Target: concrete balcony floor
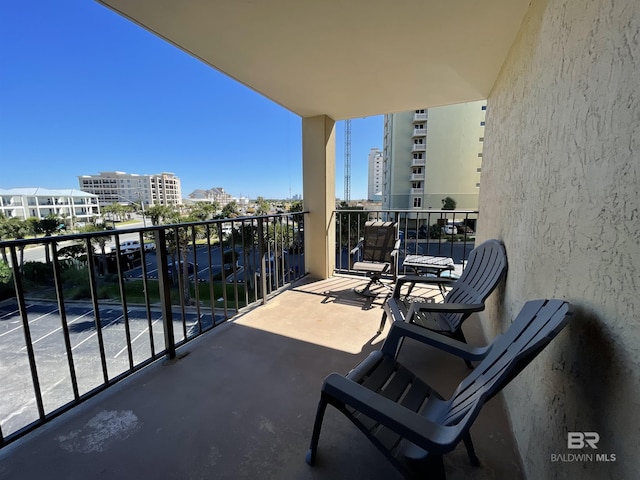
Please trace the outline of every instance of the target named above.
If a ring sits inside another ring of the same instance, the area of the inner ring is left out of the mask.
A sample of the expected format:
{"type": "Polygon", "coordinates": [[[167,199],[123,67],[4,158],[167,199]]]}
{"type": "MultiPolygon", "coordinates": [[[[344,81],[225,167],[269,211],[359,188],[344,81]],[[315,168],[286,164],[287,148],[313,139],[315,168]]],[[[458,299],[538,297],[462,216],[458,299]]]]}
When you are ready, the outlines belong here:
{"type": "MultiPolygon", "coordinates": [[[[372,301],[356,296],[351,289],[363,283],[363,278],[336,276],[326,281],[305,281],[272,298],[266,306],[256,307],[186,345],[179,353],[188,355],[170,364],[157,362],[59,417],[38,430],[0,450],[0,479],[9,479],[206,479],[400,479],[400,475],[352,424],[332,407],[327,408],[316,467],[308,467],[305,460],[322,380],[330,372],[347,372],[373,349],[379,349],[388,326],[380,337],[376,335],[382,312],[383,295],[372,301]]],[[[482,467],[470,467],[463,445],[444,458],[448,479],[523,479],[520,462],[503,406],[501,395],[487,403],[471,431],[482,467]]],[[[469,371],[461,360],[407,341],[401,352],[401,360],[446,396],[469,371]]],[[[464,328],[470,343],[484,344],[479,322],[469,319],[464,328]]]]}

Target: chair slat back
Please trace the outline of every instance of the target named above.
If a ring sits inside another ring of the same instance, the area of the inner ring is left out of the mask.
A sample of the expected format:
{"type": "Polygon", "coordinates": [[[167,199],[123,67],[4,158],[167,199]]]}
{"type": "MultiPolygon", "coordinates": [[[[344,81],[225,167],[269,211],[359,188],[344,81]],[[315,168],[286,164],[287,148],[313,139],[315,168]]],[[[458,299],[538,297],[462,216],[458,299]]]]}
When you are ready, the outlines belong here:
{"type": "Polygon", "coordinates": [[[472,409],[480,410],[482,404],[495,395],[529,364],[534,357],[565,327],[571,317],[571,310],[567,301],[555,300],[537,300],[527,302],[506,333],[497,337],[493,343],[490,352],[481,363],[477,365],[472,373],[462,381],[451,398],[448,412],[443,422],[447,424],[454,424],[472,409]]]}
{"type": "Polygon", "coordinates": [[[362,254],[363,261],[377,262],[382,263],[391,262],[391,254],[394,248],[397,236],[397,223],[393,222],[370,221],[365,223],[364,230],[364,238],[362,254]]]}
{"type": "MultiPolygon", "coordinates": [[[[507,269],[507,258],[505,248],[500,241],[493,239],[484,242],[470,252],[467,264],[461,275],[445,298],[445,303],[483,304],[486,299],[497,286],[507,269]]],[[[444,315],[455,329],[463,319],[463,314],[453,313],[444,315]]]]}

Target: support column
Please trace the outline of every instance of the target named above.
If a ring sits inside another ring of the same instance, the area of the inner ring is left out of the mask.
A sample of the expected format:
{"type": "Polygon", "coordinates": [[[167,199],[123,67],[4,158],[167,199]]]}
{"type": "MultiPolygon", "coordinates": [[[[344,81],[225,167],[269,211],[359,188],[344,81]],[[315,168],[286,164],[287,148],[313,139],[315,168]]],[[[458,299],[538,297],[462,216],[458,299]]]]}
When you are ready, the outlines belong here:
{"type": "Polygon", "coordinates": [[[335,265],[335,220],[333,214],[335,207],[335,121],[326,115],[303,118],[302,123],[303,177],[303,198],[305,211],[309,211],[308,218],[305,222],[305,261],[308,272],[313,278],[326,279],[332,275],[335,265]]]}

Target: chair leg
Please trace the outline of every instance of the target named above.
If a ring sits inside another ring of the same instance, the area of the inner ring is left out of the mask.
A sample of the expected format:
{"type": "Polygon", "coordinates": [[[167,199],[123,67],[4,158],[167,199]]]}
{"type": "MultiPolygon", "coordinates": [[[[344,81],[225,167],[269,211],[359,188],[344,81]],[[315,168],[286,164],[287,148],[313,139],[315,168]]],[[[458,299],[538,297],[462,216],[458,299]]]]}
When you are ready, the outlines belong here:
{"type": "MultiPolygon", "coordinates": [[[[464,343],[468,343],[464,334],[460,326],[458,329],[456,330],[451,334],[452,338],[464,343]]],[[[469,369],[473,369],[474,368],[472,364],[469,360],[464,360],[466,365],[469,369]]]]}
{"type": "Polygon", "coordinates": [[[477,456],[469,433],[468,433],[463,437],[463,441],[467,451],[471,465],[476,466],[480,466],[480,462],[477,456]]]}
{"type": "Polygon", "coordinates": [[[379,328],[377,332],[378,334],[382,333],[383,330],[386,322],[387,315],[386,310],[383,314],[381,322],[379,328]]]}
{"type": "Polygon", "coordinates": [[[370,290],[371,286],[376,282],[376,278],[372,277],[370,281],[368,282],[364,288],[360,289],[354,288],[353,291],[357,294],[361,296],[372,297],[376,297],[377,295],[370,290]]]}
{"type": "Polygon", "coordinates": [[[321,393],[321,397],[319,402],[315,419],[313,431],[310,446],[308,451],[306,455],[306,461],[310,466],[314,465],[315,461],[321,428],[324,414],[326,410],[327,404],[326,398],[324,393],[321,393]]]}

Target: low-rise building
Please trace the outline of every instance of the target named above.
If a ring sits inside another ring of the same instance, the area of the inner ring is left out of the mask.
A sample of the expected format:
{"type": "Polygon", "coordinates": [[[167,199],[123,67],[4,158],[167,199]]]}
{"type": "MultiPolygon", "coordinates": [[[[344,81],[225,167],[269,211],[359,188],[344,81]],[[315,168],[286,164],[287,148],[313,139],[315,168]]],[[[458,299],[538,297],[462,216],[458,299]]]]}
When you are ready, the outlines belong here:
{"type": "Polygon", "coordinates": [[[100,208],[97,195],[74,189],[49,189],[37,187],[24,188],[0,189],[0,211],[5,217],[25,219],[32,217],[42,219],[51,215],[65,219],[69,218],[73,224],[80,222],[91,222],[100,216],[100,208]]]}
{"type": "Polygon", "coordinates": [[[217,203],[221,208],[230,202],[233,198],[229,193],[225,192],[223,188],[219,187],[214,187],[207,190],[199,189],[195,190],[188,195],[188,199],[195,202],[204,202],[217,203]]]}

